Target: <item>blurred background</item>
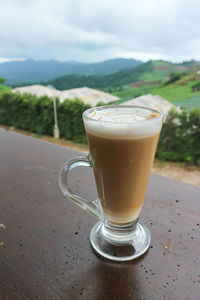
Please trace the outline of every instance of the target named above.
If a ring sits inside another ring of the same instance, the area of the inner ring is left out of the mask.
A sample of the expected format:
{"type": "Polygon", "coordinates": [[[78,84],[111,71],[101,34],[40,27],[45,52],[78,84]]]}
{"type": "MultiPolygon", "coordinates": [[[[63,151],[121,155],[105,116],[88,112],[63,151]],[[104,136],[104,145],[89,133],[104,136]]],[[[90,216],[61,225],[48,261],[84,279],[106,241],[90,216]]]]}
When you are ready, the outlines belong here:
{"type": "Polygon", "coordinates": [[[200,2],[193,0],[189,1],[181,0],[126,0],[122,1],[116,0],[102,1],[90,0],[85,1],[77,0],[5,0],[1,0],[0,16],[0,126],[11,130],[23,130],[24,135],[32,133],[37,137],[49,139],[54,136],[53,142],[59,142],[70,147],[77,147],[82,150],[88,148],[81,116],[82,112],[91,106],[117,104],[137,104],[155,108],[163,111],[166,117],[157,153],[157,159],[155,165],[155,172],[159,172],[181,180],[188,176],[190,183],[200,185],[200,50],[199,19],[200,2]]]}

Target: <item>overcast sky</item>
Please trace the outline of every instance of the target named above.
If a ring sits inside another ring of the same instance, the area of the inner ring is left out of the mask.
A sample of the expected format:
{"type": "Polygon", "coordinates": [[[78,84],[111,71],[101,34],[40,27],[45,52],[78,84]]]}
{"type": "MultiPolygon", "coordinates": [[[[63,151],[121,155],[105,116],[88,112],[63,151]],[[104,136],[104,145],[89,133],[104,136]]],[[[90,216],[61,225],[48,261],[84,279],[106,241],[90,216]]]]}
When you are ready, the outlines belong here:
{"type": "Polygon", "coordinates": [[[14,58],[51,59],[56,59],[64,61],[72,60],[84,62],[94,62],[117,57],[136,58],[145,61],[151,59],[162,59],[174,61],[180,61],[193,59],[200,60],[200,0],[194,0],[0,0],[0,62],[14,58]]]}

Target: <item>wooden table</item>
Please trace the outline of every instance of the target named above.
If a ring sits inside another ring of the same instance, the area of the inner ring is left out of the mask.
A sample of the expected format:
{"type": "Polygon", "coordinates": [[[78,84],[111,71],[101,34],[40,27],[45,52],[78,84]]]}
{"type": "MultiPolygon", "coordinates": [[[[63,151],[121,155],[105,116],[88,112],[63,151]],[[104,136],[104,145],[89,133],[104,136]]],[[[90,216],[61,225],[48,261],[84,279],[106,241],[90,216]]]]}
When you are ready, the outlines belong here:
{"type": "MultiPolygon", "coordinates": [[[[200,299],[200,188],[192,185],[186,184],[157,175],[152,175],[150,181],[141,218],[151,230],[152,242],[149,251],[142,257],[134,261],[123,263],[116,263],[105,260],[95,255],[89,243],[89,233],[97,219],[64,199],[59,190],[57,180],[58,172],[65,161],[80,154],[75,151],[5,130],[0,128],[0,260],[0,300],[33,299],[56,299],[100,299],[148,299],[156,300],[167,299],[173,300],[200,299]]],[[[95,198],[95,191],[93,177],[86,169],[82,168],[76,173],[72,174],[71,182],[75,191],[81,193],[84,197],[95,198]]]]}

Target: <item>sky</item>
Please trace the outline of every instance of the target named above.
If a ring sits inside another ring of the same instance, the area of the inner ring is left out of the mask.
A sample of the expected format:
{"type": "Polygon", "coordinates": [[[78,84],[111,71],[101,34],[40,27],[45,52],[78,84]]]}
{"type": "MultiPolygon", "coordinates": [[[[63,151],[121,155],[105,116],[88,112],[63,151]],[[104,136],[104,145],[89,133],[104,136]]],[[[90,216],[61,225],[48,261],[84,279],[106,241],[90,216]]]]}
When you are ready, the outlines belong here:
{"type": "Polygon", "coordinates": [[[35,59],[56,59],[62,61],[96,62],[119,57],[139,59],[143,61],[161,59],[176,62],[193,59],[200,60],[200,0],[194,0],[82,0],[0,0],[0,62],[12,60],[35,59]]]}

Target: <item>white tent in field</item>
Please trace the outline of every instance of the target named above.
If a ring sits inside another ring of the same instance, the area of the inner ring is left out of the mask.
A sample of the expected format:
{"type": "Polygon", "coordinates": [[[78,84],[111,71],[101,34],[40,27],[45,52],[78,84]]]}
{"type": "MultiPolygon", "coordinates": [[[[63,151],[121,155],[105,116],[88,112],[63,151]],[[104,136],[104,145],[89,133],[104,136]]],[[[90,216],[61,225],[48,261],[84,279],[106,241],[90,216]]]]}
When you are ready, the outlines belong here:
{"type": "Polygon", "coordinates": [[[86,87],[82,87],[80,88],[73,89],[62,91],[62,92],[60,96],[60,100],[61,102],[65,100],[63,99],[73,99],[77,98],[83,101],[84,103],[89,104],[92,106],[95,106],[98,102],[102,102],[106,104],[112,102],[119,100],[119,98],[107,93],[97,90],[86,87]]]}
{"type": "Polygon", "coordinates": [[[107,93],[97,90],[86,87],[84,87],[73,89],[68,90],[60,91],[57,90],[47,86],[37,85],[30,85],[32,86],[27,86],[16,88],[12,90],[13,92],[26,93],[33,94],[39,97],[45,95],[46,95],[50,97],[59,97],[60,101],[62,102],[66,99],[70,99],[72,100],[77,98],[84,102],[86,104],[91,104],[89,105],[94,106],[101,102],[105,103],[105,104],[119,100],[119,98],[107,93]]]}
{"type": "Polygon", "coordinates": [[[163,112],[166,117],[168,113],[171,109],[175,109],[176,111],[176,106],[175,106],[171,103],[165,99],[158,95],[146,94],[127,101],[121,104],[122,105],[135,105],[148,107],[163,112]]]}
{"type": "Polygon", "coordinates": [[[60,91],[57,90],[49,87],[48,86],[38,85],[32,85],[28,86],[20,87],[12,89],[12,92],[16,93],[17,92],[22,93],[20,94],[26,93],[35,95],[39,97],[42,96],[55,97],[55,96],[58,97],[60,96],[60,91]]]}

